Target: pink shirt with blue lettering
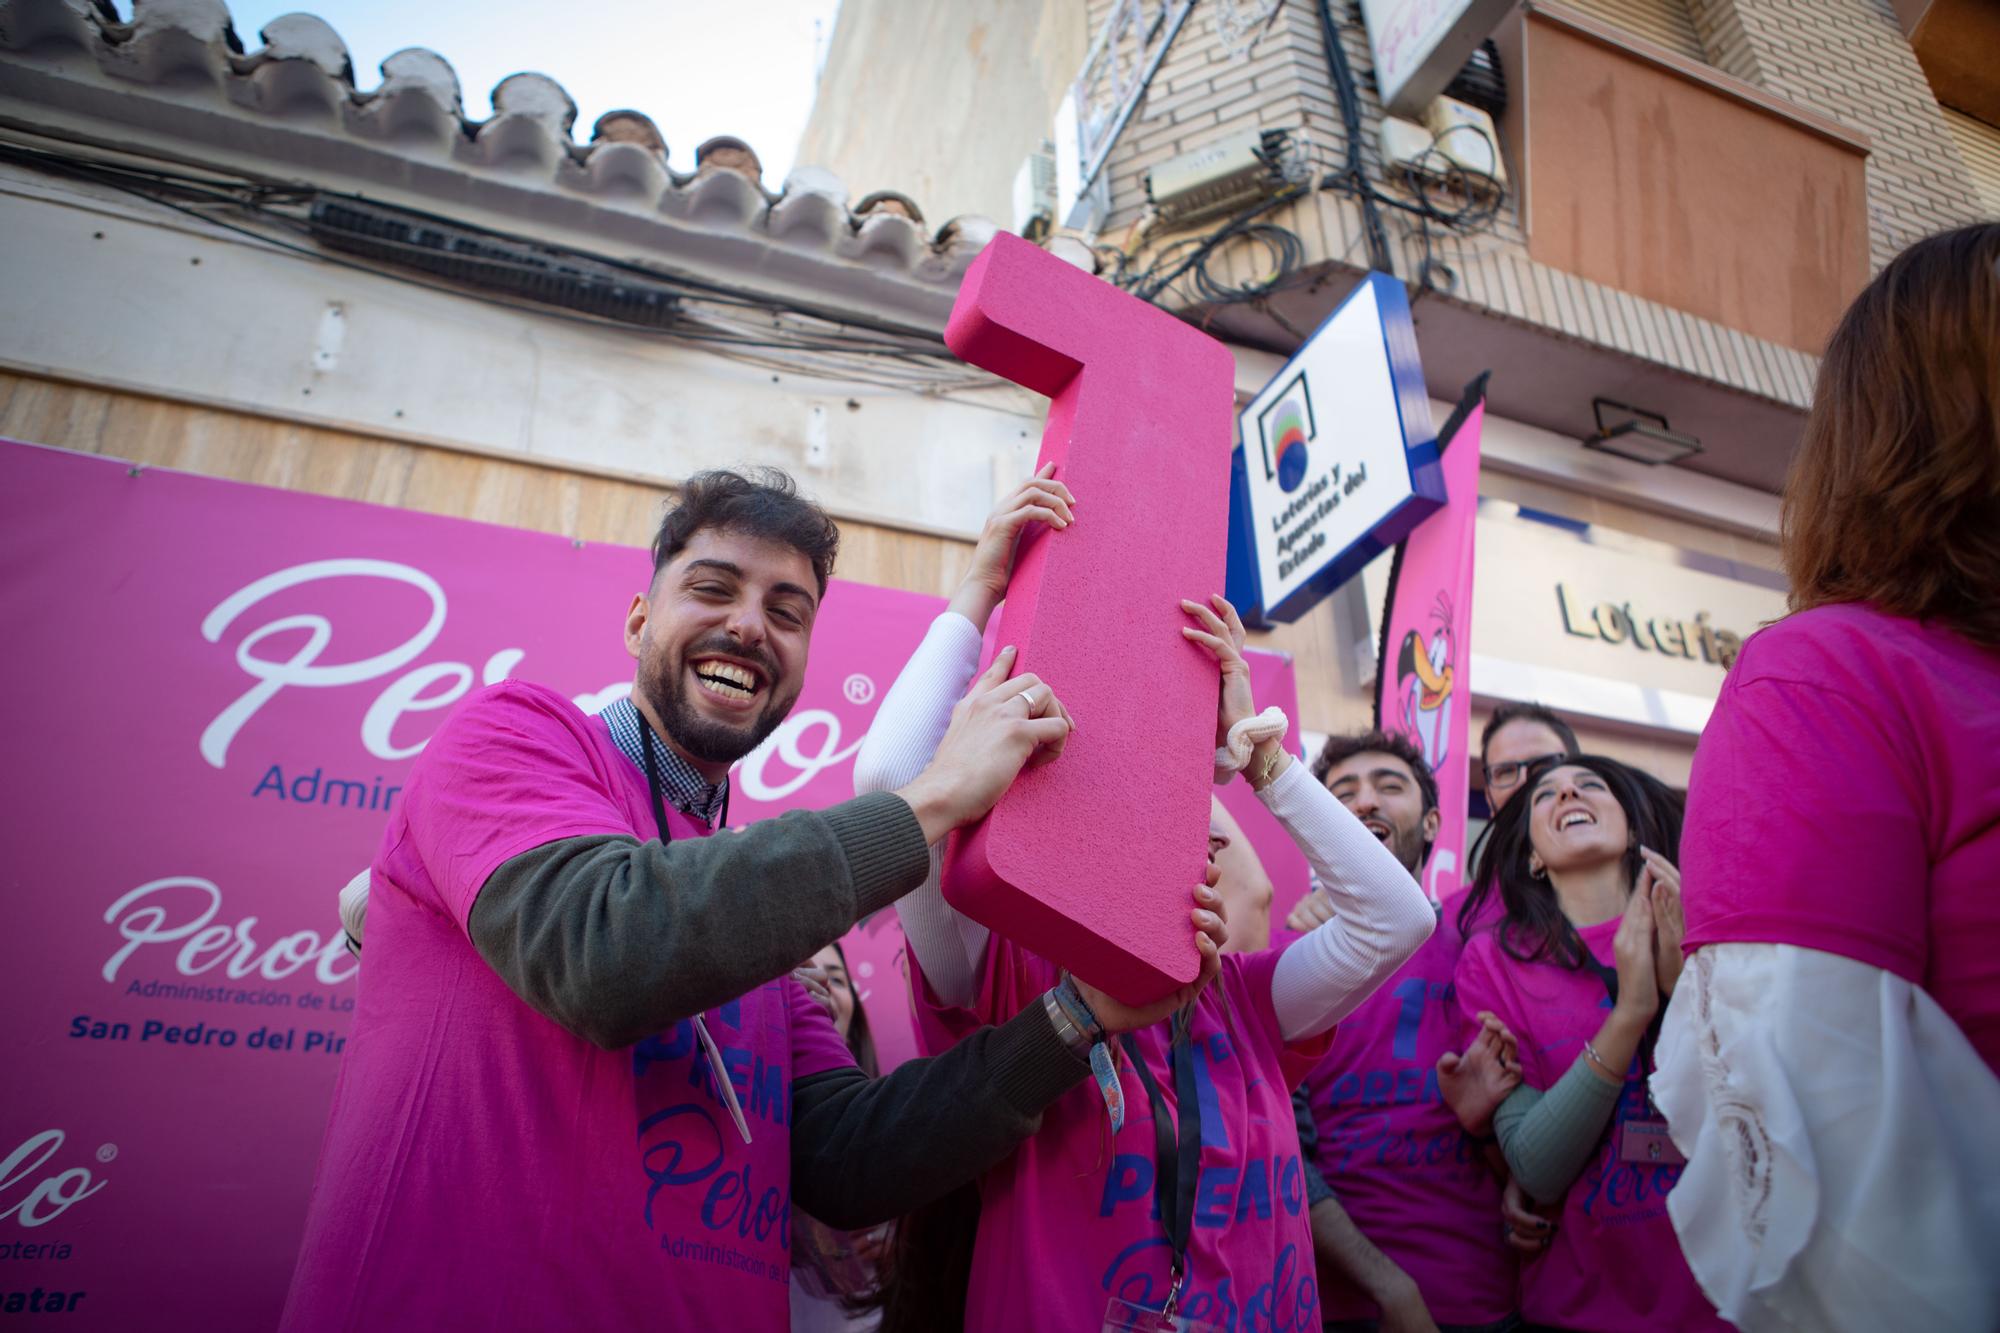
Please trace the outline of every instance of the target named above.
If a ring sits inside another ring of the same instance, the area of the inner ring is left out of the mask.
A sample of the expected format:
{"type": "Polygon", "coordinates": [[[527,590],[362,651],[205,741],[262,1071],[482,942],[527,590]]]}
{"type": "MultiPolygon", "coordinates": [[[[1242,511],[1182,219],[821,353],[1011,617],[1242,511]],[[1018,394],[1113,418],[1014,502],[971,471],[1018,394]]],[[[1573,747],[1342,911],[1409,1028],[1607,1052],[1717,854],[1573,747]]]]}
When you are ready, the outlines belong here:
{"type": "MultiPolygon", "coordinates": [[[[1501,1184],[1441,1098],[1435,1066],[1441,1054],[1463,1048],[1453,975],[1463,946],[1456,919],[1464,893],[1445,901],[1440,926],[1403,968],[1339,1024],[1330,1053],[1303,1082],[1318,1129],[1317,1166],[1360,1231],[1414,1280],[1433,1318],[1444,1323],[1476,1325],[1500,1321],[1517,1310],[1516,1266],[1500,1234],[1501,1184]]],[[[1379,1306],[1350,1283],[1323,1287],[1320,1300],[1327,1320],[1379,1318],[1379,1306]]]]}
{"type": "MultiPolygon", "coordinates": [[[[1312,1241],[1290,1091],[1326,1047],[1326,1036],[1286,1045],[1269,994],[1280,950],[1223,957],[1221,975],[1196,1004],[1190,1034],[1201,1113],[1201,1153],[1182,1315],[1226,1329],[1316,1333],[1319,1323],[1312,1241]]],[[[980,1180],[982,1206],[966,1308],[966,1333],[1099,1329],[1114,1295],[1158,1311],[1169,1292],[1170,1252],[1155,1207],[1155,1127],[1145,1086],[1126,1060],[1120,1060],[1126,1122],[1114,1141],[1099,1087],[1087,1079],[1046,1110],[1041,1131],[980,1180]]],[[[938,1005],[910,955],[925,1053],[938,1054],[982,1024],[1010,1018],[1060,980],[1049,962],[994,935],[988,943],[980,992],[972,1011],[938,1005]]],[[[1137,1035],[1166,1103],[1174,1104],[1167,1024],[1161,1023],[1137,1035]]]]}
{"type": "Polygon", "coordinates": [[[1973,644],[1948,629],[1882,613],[1862,603],[1820,607],[1788,617],[1748,639],[1726,682],[1695,756],[1682,854],[1688,950],[1723,942],[1785,943],[1843,956],[1884,969],[1922,987],[1962,1029],[1989,1066],[2000,1071],[2000,651],[1973,644]]]}
{"type": "MultiPolygon", "coordinates": [[[[1521,1314],[1528,1322],[1588,1333],[1635,1333],[1639,1330],[1727,1330],[1689,1272],[1666,1209],[1666,1196],[1680,1176],[1681,1167],[1631,1164],[1619,1159],[1619,1125],[1650,1116],[1639,1056],[1635,1057],[1609,1126],[1597,1151],[1568,1191],[1554,1237],[1545,1252],[1520,1267],[1521,1314]]],[[[1611,1004],[1603,981],[1592,969],[1571,970],[1549,962],[1523,963],[1500,949],[1497,925],[1479,931],[1466,945],[1455,974],[1463,1041],[1477,1033],[1479,1011],[1494,1011],[1515,1033],[1526,1086],[1547,1090],[1563,1076],[1601,1026],[1611,1004]]],[[[1616,966],[1611,944],[1619,922],[1615,919],[1578,930],[1592,955],[1606,967],[1616,966]]]]}
{"type": "MultiPolygon", "coordinates": [[[[413,770],[373,866],[366,951],[356,1010],[313,1190],[305,1239],[281,1327],[291,1331],[623,1328],[785,1330],[789,1305],[789,1110],[792,1079],[853,1063],[829,1019],[793,979],[771,982],[704,1015],[753,1133],[746,1147],[723,1104],[690,1021],[624,1050],[607,1051],[569,1033],[518,998],[473,948],[465,925],[477,892],[498,865],[555,839],[597,834],[657,837],[643,773],[617,748],[605,724],[546,687],[510,681],[471,696],[430,742],[413,770]]],[[[674,837],[700,836],[707,830],[668,807],[674,837]]]]}

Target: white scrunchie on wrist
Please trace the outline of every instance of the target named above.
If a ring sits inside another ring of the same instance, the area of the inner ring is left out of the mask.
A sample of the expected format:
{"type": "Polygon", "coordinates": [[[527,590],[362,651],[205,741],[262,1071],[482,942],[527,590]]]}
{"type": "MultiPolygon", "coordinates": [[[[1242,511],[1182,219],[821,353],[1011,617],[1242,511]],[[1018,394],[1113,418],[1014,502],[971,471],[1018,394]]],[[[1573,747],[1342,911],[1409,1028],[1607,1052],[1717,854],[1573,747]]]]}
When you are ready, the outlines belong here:
{"type": "Polygon", "coordinates": [[[1225,784],[1248,765],[1253,749],[1263,741],[1282,738],[1289,730],[1289,721],[1282,709],[1271,705],[1258,715],[1241,720],[1231,727],[1224,746],[1216,750],[1214,762],[1214,783],[1225,784]]]}

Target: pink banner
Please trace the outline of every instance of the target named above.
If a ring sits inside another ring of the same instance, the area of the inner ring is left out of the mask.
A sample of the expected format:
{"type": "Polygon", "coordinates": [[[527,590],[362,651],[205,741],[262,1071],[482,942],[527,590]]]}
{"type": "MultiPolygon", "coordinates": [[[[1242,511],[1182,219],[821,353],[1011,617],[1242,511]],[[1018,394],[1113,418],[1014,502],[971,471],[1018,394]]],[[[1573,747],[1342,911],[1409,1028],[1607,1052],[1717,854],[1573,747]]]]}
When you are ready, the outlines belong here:
{"type": "MultiPolygon", "coordinates": [[[[596,708],[628,692],[632,673],[617,627],[651,572],[643,551],[149,469],[0,441],[0,621],[9,631],[0,804],[7,812],[9,929],[0,938],[7,1096],[0,1114],[0,1313],[65,1310],[69,1328],[268,1330],[282,1304],[353,998],[357,965],[340,944],[337,890],[369,862],[410,761],[453,702],[481,684],[515,675],[549,683],[596,708]]],[[[941,605],[942,599],[835,581],[799,703],[783,727],[734,773],[733,823],[851,796],[852,760],[881,696],[941,605]]],[[[879,1047],[891,1064],[911,1051],[911,1022],[894,914],[878,914],[845,941],[879,1047]]],[[[1279,915],[1304,886],[1304,863],[1259,806],[1228,795],[1279,885],[1279,915]]],[[[1291,707],[1290,663],[1258,655],[1259,697],[1291,707]]]]}
{"type": "Polygon", "coordinates": [[[1451,895],[1463,881],[1469,795],[1471,610],[1483,401],[1473,408],[1443,446],[1441,463],[1448,494],[1447,503],[1412,532],[1400,551],[1386,611],[1382,654],[1378,666],[1377,714],[1381,729],[1408,736],[1424,753],[1438,781],[1441,816],[1439,831],[1422,880],[1427,893],[1436,902],[1451,895]]]}

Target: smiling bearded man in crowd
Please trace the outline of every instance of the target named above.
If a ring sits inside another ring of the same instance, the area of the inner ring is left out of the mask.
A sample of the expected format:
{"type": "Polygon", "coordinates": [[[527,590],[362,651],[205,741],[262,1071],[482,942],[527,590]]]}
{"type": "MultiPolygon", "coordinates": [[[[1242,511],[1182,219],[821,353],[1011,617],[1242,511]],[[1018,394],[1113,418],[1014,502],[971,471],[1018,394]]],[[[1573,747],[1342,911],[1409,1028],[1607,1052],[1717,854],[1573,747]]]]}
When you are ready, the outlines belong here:
{"type": "MultiPolygon", "coordinates": [[[[1452,978],[1464,941],[1454,921],[1462,893],[1445,902],[1440,926],[1403,968],[1342,1022],[1330,1051],[1293,1095],[1308,1165],[1307,1186],[1325,1329],[1337,1333],[1497,1333],[1516,1322],[1516,1269],[1501,1236],[1502,1186],[1445,1096],[1458,1090],[1471,1110],[1487,1119],[1519,1077],[1518,1066],[1503,1067],[1497,1035],[1483,1034],[1462,1059],[1452,978]]],[[[1413,878],[1419,877],[1440,823],[1437,783],[1420,750],[1405,736],[1377,732],[1330,736],[1314,765],[1314,773],[1396,856],[1413,878]]],[[[1317,889],[1295,909],[1291,928],[1310,928],[1331,906],[1317,889]]]]}
{"type": "Polygon", "coordinates": [[[1051,690],[1031,674],[1004,680],[1011,652],[960,703],[933,763],[909,786],[707,837],[726,821],[729,766],[769,735],[797,701],[838,540],[834,524],[783,477],[714,472],[690,478],[656,538],[652,584],[630,604],[623,637],[638,665],[633,696],[592,718],[552,688],[508,680],[472,695],[446,721],[415,764],[372,867],[358,998],[283,1329],[788,1328],[789,1211],[794,1202],[835,1227],[860,1228],[903,1213],[986,1170],[1039,1127],[1041,1110],[1088,1071],[1038,1003],[939,1056],[870,1082],[791,971],[854,924],[925,881],[929,846],[991,807],[1025,763],[1056,758],[1070,727],[1051,690]]]}

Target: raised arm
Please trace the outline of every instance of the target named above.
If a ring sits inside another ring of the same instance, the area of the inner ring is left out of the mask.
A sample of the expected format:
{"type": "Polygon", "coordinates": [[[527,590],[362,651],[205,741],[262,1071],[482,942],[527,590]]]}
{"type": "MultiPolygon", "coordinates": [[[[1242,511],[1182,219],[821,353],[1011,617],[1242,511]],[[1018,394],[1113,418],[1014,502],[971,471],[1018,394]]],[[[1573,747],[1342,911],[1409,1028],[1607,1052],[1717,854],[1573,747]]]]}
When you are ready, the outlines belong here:
{"type": "MultiPolygon", "coordinates": [[[[1511,1092],[1493,1116],[1493,1131],[1513,1177],[1535,1201],[1550,1205],[1561,1200],[1598,1151],[1605,1127],[1610,1123],[1643,1038],[1661,1002],[1656,966],[1652,884],[1648,877],[1630,897],[1613,943],[1619,984],[1619,998],[1568,1070],[1546,1091],[1523,1085],[1511,1092]]],[[[1460,988],[1461,1006],[1477,1003],[1477,989],[1460,988]]]]}
{"type": "Polygon", "coordinates": [[[1333,916],[1287,947],[1272,975],[1272,998],[1285,1040],[1297,1040],[1323,1032],[1351,1013],[1423,945],[1437,925],[1437,913],[1395,855],[1299,763],[1287,757],[1279,774],[1257,793],[1302,850],[1333,908],[1333,916]]]}
{"type": "MultiPolygon", "coordinates": [[[[1242,773],[1305,854],[1333,906],[1333,916],[1287,947],[1272,975],[1272,999],[1285,1040],[1294,1041],[1320,1034],[1354,1009],[1422,945],[1436,925],[1436,912],[1394,854],[1282,747],[1282,737],[1272,736],[1257,742],[1242,773]]],[[[1184,600],[1182,607],[1197,622],[1182,632],[1215,656],[1221,671],[1217,734],[1218,749],[1225,748],[1231,732],[1257,717],[1243,650],[1246,634],[1233,607],[1218,594],[1209,605],[1184,600]]]]}
{"type": "MultiPolygon", "coordinates": [[[[938,617],[882,701],[855,762],[854,778],[857,795],[897,789],[924,769],[947,730],[953,708],[975,673],[982,632],[959,613],[948,610],[938,617]]],[[[944,899],[940,885],[942,847],[929,847],[927,872],[919,887],[896,905],[905,937],[934,993],[946,1004],[963,1007],[972,1000],[988,936],[986,928],[955,911],[944,899]]]]}
{"type": "MultiPolygon", "coordinates": [[[[986,522],[968,571],[949,603],[884,698],[855,763],[856,794],[900,788],[925,768],[951,726],[954,710],[975,675],[985,624],[1004,595],[1022,535],[1040,526],[1061,531],[1074,523],[1074,498],[1065,484],[1055,480],[1051,463],[1003,500],[986,522]]],[[[940,891],[942,849],[931,847],[928,874],[919,888],[897,905],[905,936],[933,992],[946,1004],[963,1007],[973,1000],[988,938],[987,928],[952,910],[940,891]]],[[[993,665],[1002,680],[1013,663],[1009,649],[993,665]]],[[[1060,713],[1060,704],[1050,697],[1043,705],[1060,713]]]]}

